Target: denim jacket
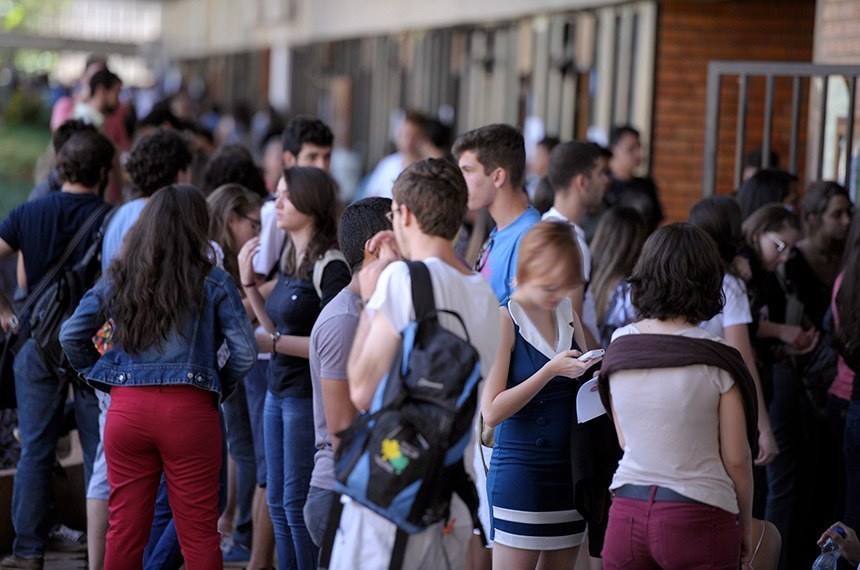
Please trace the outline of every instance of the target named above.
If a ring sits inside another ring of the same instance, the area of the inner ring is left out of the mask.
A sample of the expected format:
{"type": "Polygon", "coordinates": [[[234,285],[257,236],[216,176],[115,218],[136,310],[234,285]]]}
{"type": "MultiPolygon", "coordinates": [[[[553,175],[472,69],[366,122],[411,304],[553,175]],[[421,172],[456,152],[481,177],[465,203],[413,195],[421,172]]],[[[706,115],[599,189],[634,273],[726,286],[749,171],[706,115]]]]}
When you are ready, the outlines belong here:
{"type": "Polygon", "coordinates": [[[93,337],[110,315],[106,303],[111,285],[108,279],[102,279],[84,297],[74,313],[61,327],[60,341],[63,349],[72,365],[87,382],[100,390],[109,391],[112,386],[190,385],[216,393],[220,397],[228,397],[236,382],[241,380],[255,362],[258,349],[251,323],[244,310],[239,293],[230,276],[221,269],[213,268],[206,277],[204,283],[205,297],[197,310],[186,319],[182,335],[174,328],[163,343],[153,346],[140,354],[128,354],[118,344],[101,356],[94,346],[93,337]],[[224,366],[219,370],[217,352],[225,341],[230,354],[224,366]]]}

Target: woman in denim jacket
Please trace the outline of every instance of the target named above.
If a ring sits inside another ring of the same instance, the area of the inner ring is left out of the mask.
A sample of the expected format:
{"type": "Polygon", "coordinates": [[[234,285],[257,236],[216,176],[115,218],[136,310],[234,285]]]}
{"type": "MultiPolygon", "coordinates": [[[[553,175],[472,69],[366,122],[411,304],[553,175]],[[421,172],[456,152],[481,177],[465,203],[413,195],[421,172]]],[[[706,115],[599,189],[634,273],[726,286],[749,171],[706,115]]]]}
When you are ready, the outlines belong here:
{"type": "Polygon", "coordinates": [[[208,239],[209,209],[203,196],[195,188],[170,186],[155,194],[142,212],[137,224],[128,232],[122,253],[111,265],[106,276],[85,296],[73,316],[63,325],[60,341],[71,363],[89,384],[111,393],[112,401],[106,421],[104,441],[110,487],[110,512],[105,561],[105,569],[140,568],[153,515],[153,505],[163,469],[183,553],[188,570],[222,568],[220,540],[217,530],[219,476],[222,448],[218,404],[253,365],[257,349],[250,321],[245,313],[238,290],[229,275],[211,264],[208,239]],[[108,318],[114,319],[114,346],[100,357],[92,338],[108,318]],[[231,355],[219,366],[217,351],[225,340],[231,355]]]}

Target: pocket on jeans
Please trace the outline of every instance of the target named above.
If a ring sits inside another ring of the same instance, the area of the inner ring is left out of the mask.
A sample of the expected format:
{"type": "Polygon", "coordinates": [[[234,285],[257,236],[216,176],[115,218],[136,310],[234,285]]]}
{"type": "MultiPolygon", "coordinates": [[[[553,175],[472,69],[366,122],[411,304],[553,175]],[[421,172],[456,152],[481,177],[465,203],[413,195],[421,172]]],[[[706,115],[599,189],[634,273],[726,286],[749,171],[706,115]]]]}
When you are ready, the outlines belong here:
{"type": "Polygon", "coordinates": [[[634,559],[633,542],[632,536],[634,521],[633,517],[622,515],[614,515],[610,512],[607,529],[605,535],[604,546],[601,554],[604,564],[614,567],[624,567],[632,563],[634,559]]]}
{"type": "Polygon", "coordinates": [[[660,556],[658,561],[662,566],[670,568],[712,568],[715,560],[715,550],[716,530],[714,522],[710,520],[696,520],[682,516],[675,519],[662,520],[659,524],[660,532],[658,546],[660,556]]]}

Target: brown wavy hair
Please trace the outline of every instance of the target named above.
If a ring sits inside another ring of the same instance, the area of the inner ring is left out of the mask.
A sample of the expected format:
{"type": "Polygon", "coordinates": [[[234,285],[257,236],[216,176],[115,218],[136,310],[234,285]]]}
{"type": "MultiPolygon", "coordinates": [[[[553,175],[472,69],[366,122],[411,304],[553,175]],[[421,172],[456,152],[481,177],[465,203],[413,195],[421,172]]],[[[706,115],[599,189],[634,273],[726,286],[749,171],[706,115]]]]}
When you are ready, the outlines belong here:
{"type": "Polygon", "coordinates": [[[281,266],[284,273],[305,280],[310,278],[312,265],[329,250],[337,247],[337,225],[340,209],[337,184],[327,172],[314,167],[292,167],[283,170],[289,194],[289,199],[297,210],[313,219],[314,232],[300,265],[297,264],[295,247],[292,241],[288,239],[281,261],[281,266]]]}
{"type": "Polygon", "coordinates": [[[123,248],[108,270],[113,287],[107,304],[115,322],[114,340],[126,353],[137,354],[156,346],[160,349],[172,330],[181,327],[187,317],[195,311],[204,293],[204,279],[212,267],[210,259],[211,247],[207,238],[210,214],[205,198],[195,187],[187,185],[170,185],[156,192],[143,210],[137,222],[126,235],[123,248]]]}

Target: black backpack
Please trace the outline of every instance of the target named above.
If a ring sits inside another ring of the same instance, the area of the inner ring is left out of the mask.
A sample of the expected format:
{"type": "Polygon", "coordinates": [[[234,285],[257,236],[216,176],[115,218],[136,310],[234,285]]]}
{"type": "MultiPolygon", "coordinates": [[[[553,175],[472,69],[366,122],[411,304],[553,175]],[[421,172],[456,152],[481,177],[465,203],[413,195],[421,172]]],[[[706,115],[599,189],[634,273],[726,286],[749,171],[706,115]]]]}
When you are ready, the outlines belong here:
{"type": "MultiPolygon", "coordinates": [[[[407,262],[411,278],[413,303],[416,317],[402,332],[402,344],[389,372],[377,388],[369,411],[359,415],[350,427],[337,435],[342,439],[336,455],[336,490],[391,521],[398,527],[389,568],[401,568],[408,534],[419,532],[448,516],[452,494],[456,492],[470,509],[475,527],[484,536],[477,518],[478,499],[476,490],[463,465],[463,455],[471,437],[477,403],[477,385],[481,378],[479,355],[471,344],[462,318],[455,312],[436,309],[429,270],[422,262],[407,262]],[[436,318],[441,312],[455,317],[466,332],[467,341],[442,327],[436,318]]],[[[320,568],[328,567],[334,539],[340,521],[341,505],[339,498],[334,503],[322,549],[320,568]]]]}
{"type": "Polygon", "coordinates": [[[62,257],[67,258],[90,233],[98,218],[108,212],[83,257],[69,269],[58,271],[56,278],[48,282],[44,290],[37,291],[34,296],[29,319],[30,337],[34,340],[36,348],[48,368],[64,376],[68,371],[70,378],[75,376],[70,366],[66,366],[66,358],[59,343],[59,335],[61,324],[72,315],[86,292],[95,284],[101,273],[101,252],[104,233],[113,214],[110,205],[104,204],[91,214],[78,231],[62,257]]]}

